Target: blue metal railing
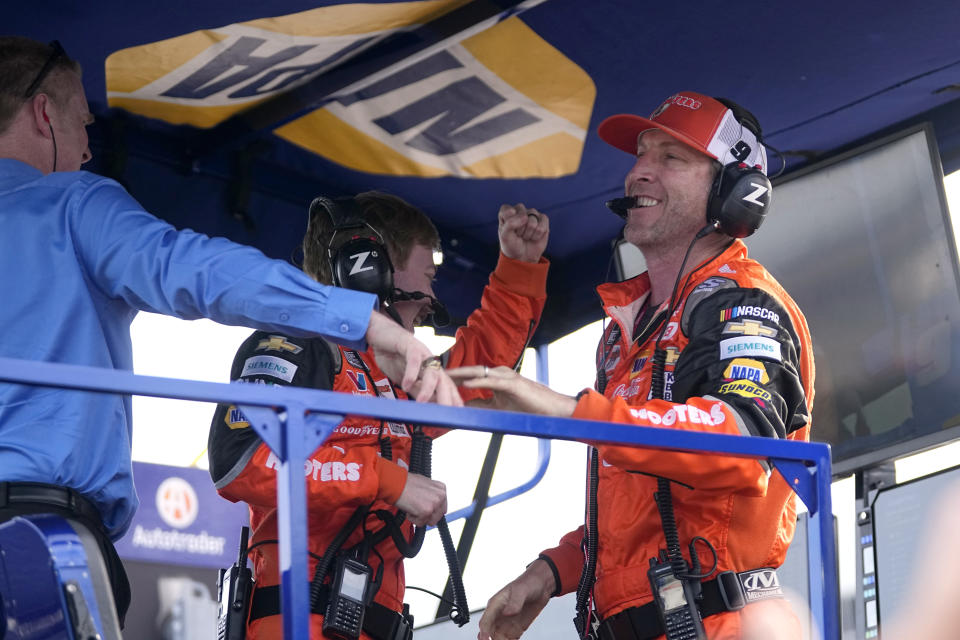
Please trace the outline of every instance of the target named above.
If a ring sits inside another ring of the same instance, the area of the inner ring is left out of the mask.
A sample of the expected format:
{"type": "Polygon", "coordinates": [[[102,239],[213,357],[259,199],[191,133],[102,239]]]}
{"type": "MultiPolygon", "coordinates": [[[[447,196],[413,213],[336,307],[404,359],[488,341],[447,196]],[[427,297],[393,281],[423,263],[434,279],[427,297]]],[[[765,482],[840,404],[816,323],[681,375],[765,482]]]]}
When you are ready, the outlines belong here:
{"type": "MultiPolygon", "coordinates": [[[[485,509],[520,495],[528,491],[538,484],[545,474],[549,464],[551,447],[550,449],[550,440],[538,439],[538,458],[536,468],[532,476],[528,481],[487,499],[485,509]]],[[[460,518],[468,518],[472,516],[477,506],[477,501],[472,501],[469,505],[446,515],[447,522],[451,522],[460,518]]]]}
{"type": "Polygon", "coordinates": [[[0,380],[74,389],[142,395],[237,405],[282,463],[278,471],[278,514],[282,604],[284,615],[284,637],[294,640],[309,640],[309,606],[307,561],[306,496],[303,466],[306,459],[346,415],[364,415],[386,420],[548,438],[616,443],[651,448],[720,453],[734,456],[769,459],[807,506],[810,519],[808,544],[811,611],[825,640],[836,638],[838,625],[837,563],[832,524],[830,456],[829,445],[569,419],[554,418],[480,409],[460,409],[381,398],[364,398],[347,394],[290,387],[199,382],[143,376],[121,371],[0,358],[0,380]]]}

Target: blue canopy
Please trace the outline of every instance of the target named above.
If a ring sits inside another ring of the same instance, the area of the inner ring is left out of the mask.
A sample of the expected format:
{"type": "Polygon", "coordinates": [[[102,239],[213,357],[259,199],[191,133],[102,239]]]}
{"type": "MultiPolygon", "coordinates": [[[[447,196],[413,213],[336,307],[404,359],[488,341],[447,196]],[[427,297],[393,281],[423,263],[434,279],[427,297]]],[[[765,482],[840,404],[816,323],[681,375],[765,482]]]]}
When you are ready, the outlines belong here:
{"type": "MultiPolygon", "coordinates": [[[[635,0],[427,0],[350,3],[309,0],[144,3],[114,0],[75,4],[38,0],[7,13],[3,31],[45,41],[56,39],[83,65],[85,91],[98,122],[91,128],[92,170],[118,179],[150,211],[176,225],[254,245],[273,257],[295,259],[311,198],[379,189],[397,194],[427,211],[442,233],[446,257],[436,290],[459,320],[478,304],[480,291],[497,256],[496,214],[500,204],[522,202],[548,213],[551,219],[549,301],[535,344],[546,343],[602,316],[593,286],[607,278],[611,243],[622,224],[602,203],[619,195],[630,158],[596,138],[596,126],[605,116],[625,112],[647,115],[666,97],[683,88],[736,100],[758,115],[768,142],[781,151],[788,172],[918,120],[933,121],[945,170],[960,168],[960,41],[960,2],[944,0],[910,4],[888,0],[837,2],[648,3],[635,0]]],[[[781,161],[773,152],[771,169],[781,161]]]]}

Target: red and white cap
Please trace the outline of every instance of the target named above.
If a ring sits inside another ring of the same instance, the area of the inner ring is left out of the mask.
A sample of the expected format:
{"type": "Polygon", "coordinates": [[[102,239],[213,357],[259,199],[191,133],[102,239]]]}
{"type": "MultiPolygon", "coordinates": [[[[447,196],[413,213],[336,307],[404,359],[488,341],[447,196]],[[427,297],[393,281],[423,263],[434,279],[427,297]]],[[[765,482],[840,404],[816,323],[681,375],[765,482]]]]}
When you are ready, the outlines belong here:
{"type": "Polygon", "coordinates": [[[677,140],[725,164],[742,162],[751,167],[758,166],[766,175],[767,171],[767,158],[766,151],[753,132],[738,121],[732,110],[714,98],[690,91],[683,91],[670,96],[647,118],[629,114],[621,114],[608,117],[598,126],[598,134],[605,142],[632,155],[636,155],[638,136],[644,132],[653,129],[660,129],[677,140]]]}

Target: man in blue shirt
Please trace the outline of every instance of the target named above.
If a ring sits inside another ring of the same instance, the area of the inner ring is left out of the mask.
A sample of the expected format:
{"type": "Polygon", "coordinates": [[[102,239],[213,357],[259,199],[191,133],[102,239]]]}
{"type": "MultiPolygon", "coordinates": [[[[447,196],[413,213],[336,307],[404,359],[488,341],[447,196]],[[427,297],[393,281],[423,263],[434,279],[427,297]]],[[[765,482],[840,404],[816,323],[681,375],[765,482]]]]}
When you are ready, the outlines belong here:
{"type": "MultiPolygon", "coordinates": [[[[417,399],[460,405],[459,395],[426,346],[377,311],[374,295],[321,285],[287,263],[268,259],[255,249],[173,227],[150,215],[116,182],[79,170],[91,157],[85,127],[92,122],[76,62],[69,59],[57,42],[45,45],[20,37],[0,37],[0,254],[0,356],[132,370],[130,324],[139,309],[190,319],[208,317],[216,321],[305,337],[319,335],[356,348],[373,347],[391,379],[416,392],[417,399]]],[[[22,513],[57,512],[82,521],[95,535],[104,554],[121,618],[130,599],[126,578],[111,541],[123,536],[138,505],[131,478],[131,397],[0,383],[0,522],[22,513]]]]}

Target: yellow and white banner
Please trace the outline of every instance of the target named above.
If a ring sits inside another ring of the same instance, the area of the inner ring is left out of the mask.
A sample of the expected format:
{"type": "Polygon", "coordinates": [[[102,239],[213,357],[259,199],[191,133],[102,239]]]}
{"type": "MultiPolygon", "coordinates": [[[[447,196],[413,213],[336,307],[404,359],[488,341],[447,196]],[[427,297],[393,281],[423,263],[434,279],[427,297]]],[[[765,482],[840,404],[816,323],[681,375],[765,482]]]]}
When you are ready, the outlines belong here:
{"type": "MultiPolygon", "coordinates": [[[[448,176],[494,178],[556,177],[576,173],[596,93],[591,77],[515,17],[394,72],[339,94],[324,107],[275,129],[276,135],[340,164],[359,171],[404,176],[448,176]]],[[[345,4],[206,30],[116,52],[107,58],[106,75],[109,105],[175,124],[211,127],[252,106],[301,85],[397,31],[414,28],[464,4],[464,0],[425,0],[382,4],[345,4]]]]}

